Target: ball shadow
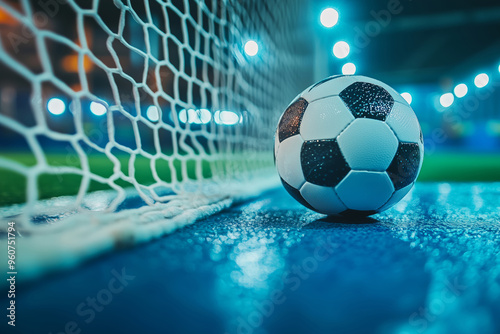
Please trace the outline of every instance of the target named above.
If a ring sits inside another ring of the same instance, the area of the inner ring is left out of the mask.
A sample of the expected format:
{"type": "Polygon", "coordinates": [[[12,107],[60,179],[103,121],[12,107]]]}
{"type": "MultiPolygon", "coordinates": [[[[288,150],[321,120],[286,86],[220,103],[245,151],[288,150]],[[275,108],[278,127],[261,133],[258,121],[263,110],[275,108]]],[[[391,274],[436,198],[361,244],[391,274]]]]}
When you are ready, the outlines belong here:
{"type": "Polygon", "coordinates": [[[336,227],[340,225],[371,225],[381,222],[377,219],[372,217],[364,216],[342,216],[327,216],[320,219],[314,221],[303,227],[306,228],[332,228],[336,227]]]}

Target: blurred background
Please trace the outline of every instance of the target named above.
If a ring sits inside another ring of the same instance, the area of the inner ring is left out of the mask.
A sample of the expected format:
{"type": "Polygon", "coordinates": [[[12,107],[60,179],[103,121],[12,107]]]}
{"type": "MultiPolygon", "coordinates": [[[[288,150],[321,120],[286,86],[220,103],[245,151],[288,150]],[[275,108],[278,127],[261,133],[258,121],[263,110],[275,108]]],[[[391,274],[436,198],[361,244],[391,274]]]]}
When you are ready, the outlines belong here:
{"type": "MultiPolygon", "coordinates": [[[[271,151],[273,131],[258,124],[273,124],[289,102],[298,92],[321,78],[339,73],[366,75],[388,83],[401,93],[414,109],[421,123],[425,141],[426,156],[419,181],[500,181],[500,13],[500,4],[494,0],[424,1],[398,0],[355,1],[299,1],[269,8],[261,4],[218,1],[172,1],[164,13],[155,1],[150,1],[150,8],[144,7],[144,1],[131,1],[135,15],[168,33],[168,39],[149,28],[145,40],[144,25],[131,15],[124,15],[113,1],[100,1],[95,9],[90,1],[75,1],[82,10],[93,10],[95,14],[79,16],[72,6],[51,2],[31,1],[34,25],[53,32],[80,47],[90,49],[103,66],[57,38],[47,38],[42,49],[34,36],[38,33],[5,9],[6,4],[25,16],[23,6],[17,1],[5,0],[0,3],[0,33],[3,52],[15,58],[39,83],[41,101],[33,101],[33,88],[27,79],[12,69],[13,65],[5,61],[0,62],[0,114],[27,127],[42,123],[51,131],[74,136],[80,126],[90,141],[103,149],[109,141],[107,113],[113,111],[114,137],[117,143],[133,150],[137,148],[137,136],[143,149],[154,154],[154,134],[151,125],[160,122],[186,131],[159,131],[158,136],[164,155],[212,153],[207,140],[208,133],[223,132],[237,136],[238,132],[253,126],[252,138],[266,138],[265,149],[271,151]],[[249,30],[235,32],[217,18],[228,14],[229,7],[241,26],[249,30]],[[286,54],[303,65],[293,73],[278,69],[272,62],[291,64],[286,54]],[[43,76],[48,67],[68,91],[43,76]],[[282,93],[261,97],[268,91],[265,80],[274,80],[275,90],[282,93]],[[110,39],[103,27],[121,33],[124,40],[110,39]],[[103,67],[115,68],[118,64],[127,77],[103,71],[103,67]],[[246,85],[230,80],[235,66],[246,85]],[[153,58],[167,59],[169,66],[154,66],[153,58]],[[81,125],[73,118],[75,107],[81,110],[81,125]],[[135,128],[130,120],[138,115],[142,117],[135,128]],[[277,24],[272,30],[264,23],[272,19],[277,24]],[[113,93],[112,81],[120,92],[119,100],[113,93]],[[41,106],[43,118],[33,110],[37,104],[41,106]],[[224,89],[244,92],[235,97],[224,89]],[[269,68],[277,69],[274,76],[266,76],[269,68]],[[256,114],[268,119],[255,121],[256,114]],[[154,97],[156,91],[162,91],[164,96],[154,97]],[[136,50],[148,50],[147,57],[136,50]],[[274,98],[274,103],[258,104],[274,98]],[[142,83],[136,92],[131,88],[142,83]],[[185,145],[175,145],[180,139],[185,145]]],[[[37,163],[37,156],[22,153],[31,151],[24,135],[0,124],[0,156],[31,166],[37,163]]],[[[48,158],[58,165],[79,165],[78,158],[68,160],[68,154],[77,156],[65,140],[59,141],[39,135],[37,139],[45,152],[63,152],[65,161],[55,155],[48,158]]],[[[4,173],[3,179],[16,179],[21,188],[3,184],[4,204],[23,202],[26,182],[21,177],[4,173]]],[[[43,184],[60,185],[57,194],[72,194],[82,179],[69,177],[62,181],[53,177],[39,178],[39,189],[43,184]]],[[[98,174],[106,177],[112,174],[113,164],[94,158],[98,174]]],[[[214,170],[203,164],[202,177],[211,177],[214,170]]],[[[85,153],[90,154],[96,149],[82,142],[85,153]]],[[[152,175],[140,176],[143,183],[153,182],[152,175]]],[[[105,189],[104,185],[92,184],[90,190],[105,189]]],[[[147,169],[151,161],[144,159],[139,165],[147,169]]],[[[51,190],[40,197],[51,197],[55,192],[51,190]]],[[[167,183],[172,181],[172,175],[163,175],[167,183]]],[[[201,175],[189,174],[194,180],[201,175]]]]}

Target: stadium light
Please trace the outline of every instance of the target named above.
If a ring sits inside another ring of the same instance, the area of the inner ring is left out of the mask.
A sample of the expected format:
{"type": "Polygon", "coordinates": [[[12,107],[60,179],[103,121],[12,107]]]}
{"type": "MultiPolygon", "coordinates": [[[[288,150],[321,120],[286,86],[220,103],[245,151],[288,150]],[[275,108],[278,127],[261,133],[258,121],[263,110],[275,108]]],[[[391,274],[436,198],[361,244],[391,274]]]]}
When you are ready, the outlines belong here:
{"type": "Polygon", "coordinates": [[[330,28],[336,25],[338,21],[339,15],[337,11],[335,9],[331,8],[327,8],[322,11],[322,12],[320,16],[320,20],[321,24],[325,27],[330,28]]]}
{"type": "Polygon", "coordinates": [[[210,111],[206,109],[199,109],[197,112],[197,116],[196,120],[200,123],[197,124],[206,124],[210,122],[212,118],[212,115],[210,111]]]}
{"type": "Polygon", "coordinates": [[[157,107],[153,105],[152,105],[147,108],[147,116],[150,121],[155,122],[159,120],[159,112],[157,107]]]}
{"type": "Polygon", "coordinates": [[[474,80],[474,84],[479,88],[485,87],[488,83],[489,82],[489,78],[487,74],[483,73],[481,73],[476,76],[474,80]]]}
{"type": "Polygon", "coordinates": [[[342,59],[348,56],[349,52],[350,52],[350,48],[348,43],[344,41],[338,41],[333,47],[333,53],[337,58],[342,59]]]}
{"type": "Polygon", "coordinates": [[[462,83],[460,84],[458,84],[454,89],[454,93],[457,98],[461,98],[465,96],[467,94],[468,90],[468,88],[466,84],[462,83]]]}
{"type": "Polygon", "coordinates": [[[181,111],[180,109],[179,115],[179,119],[182,123],[186,123],[188,118],[187,111],[186,109],[182,109],[181,111]]]}
{"type": "Polygon", "coordinates": [[[406,100],[408,104],[411,104],[412,100],[412,95],[410,93],[406,92],[402,93],[401,92],[401,96],[406,100]]]}
{"type": "Polygon", "coordinates": [[[93,101],[93,102],[90,103],[90,110],[93,114],[97,116],[101,116],[105,114],[107,111],[107,107],[103,104],[102,103],[93,101]]]}
{"type": "Polygon", "coordinates": [[[217,124],[228,125],[232,125],[236,124],[240,122],[240,118],[238,114],[234,112],[230,111],[216,111],[214,115],[214,120],[217,124]]]}
{"type": "Polygon", "coordinates": [[[201,109],[197,110],[193,109],[182,109],[179,113],[179,120],[183,123],[205,124],[209,123],[212,118],[211,112],[209,110],[205,109],[201,109]]]}
{"type": "Polygon", "coordinates": [[[250,40],[246,42],[244,48],[245,53],[249,56],[254,56],[258,54],[259,48],[258,44],[254,40],[250,40]]]}
{"type": "Polygon", "coordinates": [[[498,71],[500,72],[500,64],[498,67],[498,71]]]}
{"type": "Polygon", "coordinates": [[[60,115],[64,113],[66,109],[66,105],[64,101],[62,99],[58,98],[52,98],[48,100],[47,105],[47,109],[51,114],[56,115],[60,115]]]}
{"type": "Polygon", "coordinates": [[[441,95],[440,99],[440,103],[442,106],[446,108],[452,105],[454,101],[454,95],[451,93],[446,93],[442,95],[441,95]]]}
{"type": "Polygon", "coordinates": [[[342,73],[345,75],[354,75],[356,71],[356,67],[355,64],[351,63],[346,63],[342,68],[342,73]]]}

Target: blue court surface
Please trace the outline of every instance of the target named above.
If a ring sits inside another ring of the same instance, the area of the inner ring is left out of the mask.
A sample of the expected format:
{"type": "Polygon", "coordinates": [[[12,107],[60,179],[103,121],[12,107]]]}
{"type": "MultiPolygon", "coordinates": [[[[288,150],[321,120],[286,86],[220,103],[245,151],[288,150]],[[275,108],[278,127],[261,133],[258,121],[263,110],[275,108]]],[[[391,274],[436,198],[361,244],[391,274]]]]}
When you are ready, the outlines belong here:
{"type": "Polygon", "coordinates": [[[16,333],[302,333],[500,333],[500,184],[452,184],[418,183],[410,195],[394,208],[369,218],[349,220],[343,218],[330,220],[299,205],[280,187],[253,200],[191,225],[153,242],[100,257],[74,270],[45,277],[38,281],[18,286],[16,333]]]}

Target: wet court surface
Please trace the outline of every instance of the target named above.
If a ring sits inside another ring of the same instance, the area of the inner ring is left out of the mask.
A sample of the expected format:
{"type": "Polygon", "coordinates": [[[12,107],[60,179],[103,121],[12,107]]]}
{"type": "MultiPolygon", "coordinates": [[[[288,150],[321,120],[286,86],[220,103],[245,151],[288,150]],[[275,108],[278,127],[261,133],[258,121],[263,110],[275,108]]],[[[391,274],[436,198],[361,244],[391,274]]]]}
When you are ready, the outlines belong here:
{"type": "Polygon", "coordinates": [[[299,205],[281,188],[266,193],[256,199],[184,228],[151,243],[100,257],[72,271],[52,275],[33,283],[18,286],[16,333],[320,333],[500,333],[500,184],[446,184],[420,183],[399,205],[383,213],[359,220],[328,219],[299,205]]]}

